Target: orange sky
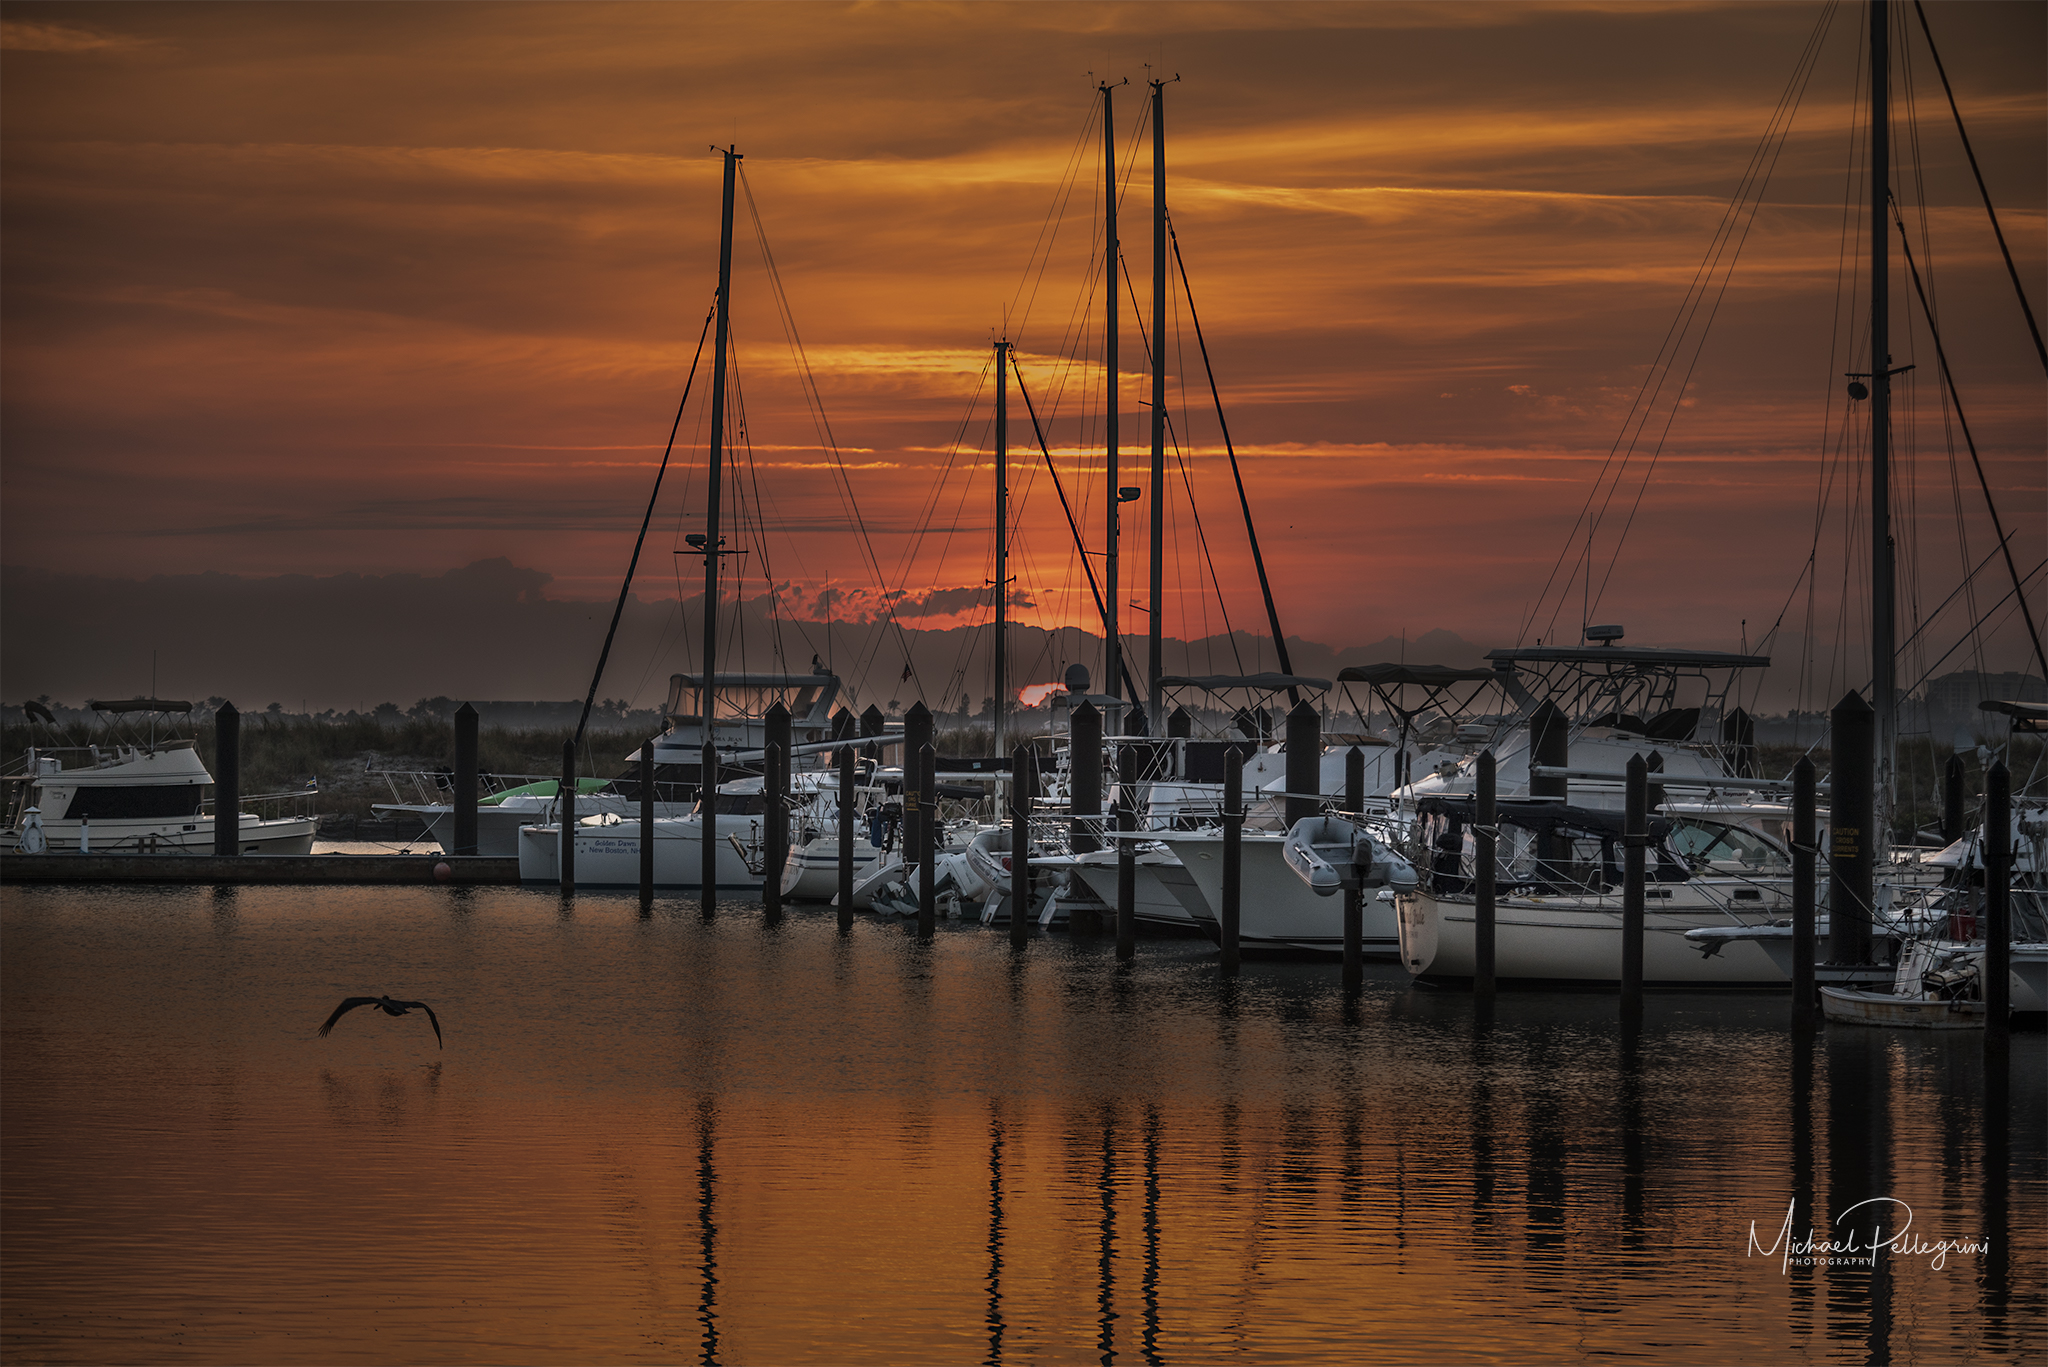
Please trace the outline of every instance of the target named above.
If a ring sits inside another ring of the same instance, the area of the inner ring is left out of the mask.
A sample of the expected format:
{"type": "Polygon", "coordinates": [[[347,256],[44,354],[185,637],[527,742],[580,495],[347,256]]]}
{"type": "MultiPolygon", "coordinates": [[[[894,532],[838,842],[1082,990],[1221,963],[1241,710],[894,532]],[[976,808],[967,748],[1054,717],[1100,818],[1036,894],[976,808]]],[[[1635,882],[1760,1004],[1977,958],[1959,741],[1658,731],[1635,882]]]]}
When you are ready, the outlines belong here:
{"type": "MultiPolygon", "coordinates": [[[[1585,5],[6,5],[4,527],[7,564],[95,575],[437,573],[494,555],[552,573],[557,597],[613,594],[715,280],[719,143],[736,142],[884,572],[879,586],[851,543],[743,212],[734,289],[737,344],[761,493],[779,527],[772,576],[806,595],[977,589],[988,575],[989,480],[934,482],[958,434],[979,447],[990,411],[970,406],[990,336],[1008,320],[1041,397],[1055,386],[1061,339],[1084,296],[1097,149],[1085,141],[1099,77],[1119,78],[1118,140],[1138,150],[1121,235],[1140,300],[1150,311],[1150,144],[1133,142],[1148,65],[1183,78],[1166,95],[1171,199],[1289,632],[1339,644],[1441,627],[1502,644],[1521,629],[1822,8],[1819,4],[1585,5]],[[1034,295],[1025,274],[1070,159],[1081,177],[1034,295]]],[[[1850,358],[1832,352],[1861,10],[1839,12],[1648,493],[1594,616],[1630,623],[1631,639],[1731,644],[1784,609],[1813,540],[1814,492],[1850,358]]],[[[2044,557],[2043,380],[1916,30],[1898,140],[1918,157],[1901,190],[1934,265],[1946,344],[2022,570],[2044,557]]],[[[1928,10],[2037,314],[2044,299],[2044,6],[1932,4],[1928,10]]],[[[1924,327],[1906,336],[1902,301],[1894,356],[1921,365],[1901,423],[1919,435],[1906,539],[1928,604],[1954,587],[1959,525],[1973,561],[1993,546],[1964,452],[1959,520],[1924,327]]],[[[1169,339],[1173,410],[1233,622],[1260,625],[1256,593],[1190,330],[1169,339]]],[[[1087,593],[1042,471],[1017,500],[1020,590],[1036,620],[1078,620],[1087,593]]],[[[1165,624],[1174,636],[1218,630],[1183,493],[1173,496],[1165,624]]],[[[700,574],[671,551],[699,514],[702,480],[676,479],[642,567],[648,595],[700,574]]],[[[1145,461],[1145,357],[1125,300],[1125,483],[1145,461]]],[[[1099,451],[1061,459],[1094,536],[1102,504],[1099,451]]],[[[1126,525],[1125,601],[1142,600],[1143,502],[1126,525]]],[[[1833,531],[1818,550],[1824,628],[1845,573],[1833,531]]],[[[1073,451],[1084,405],[1072,380],[1052,438],[1073,451]]]]}

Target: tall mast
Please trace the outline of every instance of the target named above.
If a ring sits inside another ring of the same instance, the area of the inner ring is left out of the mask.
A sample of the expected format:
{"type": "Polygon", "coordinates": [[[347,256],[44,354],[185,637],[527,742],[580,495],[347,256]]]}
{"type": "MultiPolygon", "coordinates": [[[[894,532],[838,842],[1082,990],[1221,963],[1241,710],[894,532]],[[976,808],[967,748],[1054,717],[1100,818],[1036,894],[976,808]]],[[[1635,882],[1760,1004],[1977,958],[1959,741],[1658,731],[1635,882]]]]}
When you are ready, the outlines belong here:
{"type": "Polygon", "coordinates": [[[1163,130],[1163,80],[1151,81],[1154,203],[1151,437],[1152,442],[1151,501],[1149,512],[1149,625],[1148,730],[1155,736],[1163,734],[1161,680],[1163,673],[1163,556],[1165,476],[1165,389],[1164,348],[1166,284],[1166,169],[1163,130]]]}
{"type": "MultiPolygon", "coordinates": [[[[710,437],[706,526],[704,549],[705,586],[704,628],[699,697],[700,736],[707,756],[713,753],[720,549],[720,500],[725,431],[731,271],[736,168],[741,156],[731,147],[723,151],[723,192],[710,437]]],[[[715,763],[700,770],[701,845],[703,860],[703,886],[707,909],[716,892],[716,850],[714,839],[717,776],[715,763]]]]}
{"type": "Polygon", "coordinates": [[[994,705],[992,754],[999,758],[1006,754],[1004,738],[1008,698],[1006,678],[1007,515],[1007,368],[1009,361],[1009,345],[1005,337],[995,343],[996,393],[995,418],[996,492],[995,538],[994,683],[994,705]]]}
{"type": "Polygon", "coordinates": [[[1875,845],[1880,852],[1887,841],[1891,813],[1897,731],[1894,556],[1889,521],[1889,440],[1891,359],[1888,340],[1889,28],[1889,7],[1885,0],[1873,0],[1870,6],[1871,212],[1871,495],[1873,707],[1876,713],[1877,799],[1875,845]]]}
{"type": "Polygon", "coordinates": [[[1104,209],[1105,213],[1104,252],[1106,439],[1107,515],[1104,613],[1105,689],[1111,698],[1120,697],[1119,550],[1120,492],[1118,468],[1119,424],[1117,396],[1118,366],[1118,274],[1120,247],[1117,226],[1117,189],[1112,87],[1106,80],[1100,86],[1103,102],[1104,209]]]}

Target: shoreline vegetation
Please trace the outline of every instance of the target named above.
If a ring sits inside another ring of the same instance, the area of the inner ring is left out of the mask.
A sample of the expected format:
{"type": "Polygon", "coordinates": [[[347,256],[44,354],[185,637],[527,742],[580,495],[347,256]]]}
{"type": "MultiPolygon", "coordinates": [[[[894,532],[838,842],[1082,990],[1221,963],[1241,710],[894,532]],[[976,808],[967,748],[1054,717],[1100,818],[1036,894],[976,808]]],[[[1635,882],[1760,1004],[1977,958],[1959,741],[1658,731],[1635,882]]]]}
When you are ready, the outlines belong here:
{"type": "MultiPolygon", "coordinates": [[[[266,712],[244,714],[241,725],[241,791],[246,797],[300,791],[317,782],[323,834],[344,834],[374,820],[371,804],[400,800],[379,771],[431,772],[454,765],[454,726],[440,710],[417,706],[410,715],[387,703],[372,713],[307,715],[266,712]]],[[[479,727],[479,768],[485,774],[558,777],[563,745],[574,735],[574,721],[553,724],[479,727]]],[[[1911,735],[1900,742],[1897,839],[1938,827],[1944,772],[1954,746],[1911,735]]],[[[594,711],[578,757],[582,775],[612,778],[626,769],[626,757],[661,726],[658,714],[609,705],[594,711]]],[[[84,745],[99,739],[87,725],[33,726],[10,719],[0,729],[0,750],[13,770],[30,745],[84,745]]],[[[990,724],[956,712],[935,714],[939,753],[956,756],[987,754],[993,739],[990,724]]],[[[1827,749],[1768,743],[1757,747],[1762,777],[1787,778],[1801,755],[1810,753],[1823,777],[1830,766],[1827,749]]],[[[2031,775],[2042,763],[2043,738],[2018,735],[2003,756],[2016,777],[2031,775]]],[[[1984,784],[1984,752],[1968,747],[1963,754],[1966,820],[1974,821],[1984,784]]],[[[195,709],[197,721],[172,728],[170,735],[191,739],[210,768],[216,748],[211,715],[195,709]]]]}

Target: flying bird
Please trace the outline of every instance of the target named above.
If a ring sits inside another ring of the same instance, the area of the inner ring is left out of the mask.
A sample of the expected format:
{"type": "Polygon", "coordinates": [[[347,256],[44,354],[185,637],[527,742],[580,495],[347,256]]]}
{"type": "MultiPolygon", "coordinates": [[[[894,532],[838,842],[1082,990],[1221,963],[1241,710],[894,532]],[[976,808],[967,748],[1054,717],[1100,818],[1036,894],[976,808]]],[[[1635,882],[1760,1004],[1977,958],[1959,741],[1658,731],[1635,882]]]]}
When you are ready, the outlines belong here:
{"type": "Polygon", "coordinates": [[[338,1020],[352,1009],[367,1005],[380,1010],[393,1017],[401,1016],[416,1008],[425,1012],[435,1032],[438,1046],[445,1047],[437,1018],[432,1009],[423,1002],[402,1002],[383,996],[376,997],[358,996],[344,999],[318,1031],[321,1037],[327,1037],[338,1020]]]}

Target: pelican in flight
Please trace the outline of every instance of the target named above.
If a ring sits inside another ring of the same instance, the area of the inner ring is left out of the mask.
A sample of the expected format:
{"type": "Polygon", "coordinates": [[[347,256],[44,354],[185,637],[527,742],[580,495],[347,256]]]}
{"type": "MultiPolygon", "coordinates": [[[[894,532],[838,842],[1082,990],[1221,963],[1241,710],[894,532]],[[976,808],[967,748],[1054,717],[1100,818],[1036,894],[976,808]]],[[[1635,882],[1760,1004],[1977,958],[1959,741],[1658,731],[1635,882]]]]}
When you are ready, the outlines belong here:
{"type": "Polygon", "coordinates": [[[394,1017],[401,1016],[413,1009],[424,1011],[433,1027],[439,1046],[445,1047],[435,1012],[423,1002],[407,1002],[397,1001],[387,996],[358,996],[344,999],[318,1031],[321,1037],[327,1037],[336,1023],[345,1013],[362,1006],[370,1006],[394,1017]]]}

